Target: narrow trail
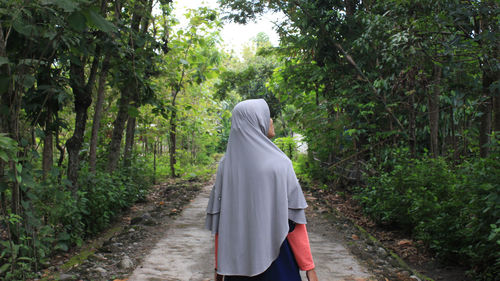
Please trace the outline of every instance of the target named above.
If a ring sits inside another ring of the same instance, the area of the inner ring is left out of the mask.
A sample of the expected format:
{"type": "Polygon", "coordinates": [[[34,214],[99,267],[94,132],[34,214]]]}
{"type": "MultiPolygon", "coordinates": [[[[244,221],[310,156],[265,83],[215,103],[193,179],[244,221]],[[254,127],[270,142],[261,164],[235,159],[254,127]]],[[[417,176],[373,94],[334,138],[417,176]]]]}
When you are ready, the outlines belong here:
{"type": "MultiPolygon", "coordinates": [[[[214,247],[213,238],[209,231],[204,230],[205,209],[207,204],[211,186],[205,186],[200,194],[188,205],[161,239],[135,270],[129,278],[130,281],[161,280],[178,281],[207,281],[213,279],[214,247]]],[[[366,268],[359,263],[339,241],[328,241],[322,233],[315,232],[313,228],[309,233],[311,247],[318,275],[320,281],[361,280],[366,280],[371,277],[366,268]]],[[[304,274],[302,280],[307,280],[304,274]]]]}

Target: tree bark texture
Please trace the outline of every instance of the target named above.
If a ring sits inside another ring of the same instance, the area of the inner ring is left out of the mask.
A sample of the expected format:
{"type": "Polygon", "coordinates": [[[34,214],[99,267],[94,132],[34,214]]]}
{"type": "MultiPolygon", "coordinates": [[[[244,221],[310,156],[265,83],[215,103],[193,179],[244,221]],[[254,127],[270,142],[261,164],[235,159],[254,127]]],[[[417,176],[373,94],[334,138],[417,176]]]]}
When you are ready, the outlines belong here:
{"type": "Polygon", "coordinates": [[[496,93],[496,94],[493,98],[493,112],[494,116],[493,123],[493,131],[500,133],[500,93],[496,93]]]}
{"type": "MultiPolygon", "coordinates": [[[[112,172],[117,168],[120,155],[120,149],[123,137],[123,132],[125,127],[125,123],[128,119],[128,109],[131,99],[135,99],[135,95],[138,95],[139,90],[136,77],[135,76],[134,69],[130,70],[128,68],[126,75],[130,78],[124,84],[121,90],[121,97],[119,101],[119,108],[117,116],[114,122],[112,137],[109,147],[107,168],[108,172],[112,172]]],[[[135,9],[131,21],[131,32],[128,44],[134,51],[136,47],[134,37],[139,31],[142,18],[142,14],[144,11],[144,1],[139,1],[135,3],[135,9]]],[[[127,55],[127,60],[133,62],[135,59],[133,55],[127,55]]]]}
{"type": "Polygon", "coordinates": [[[480,111],[482,114],[480,118],[479,138],[480,154],[481,157],[487,157],[489,153],[490,136],[492,128],[492,98],[490,92],[490,85],[495,81],[490,72],[484,71],[482,81],[482,95],[484,100],[480,106],[480,111]]]}
{"type": "Polygon", "coordinates": [[[176,118],[175,99],[173,102],[173,106],[174,110],[172,110],[170,118],[170,125],[169,144],[170,166],[171,171],[171,175],[172,177],[176,177],[175,169],[176,159],[176,130],[177,126],[176,122],[176,118]]]}
{"type": "Polygon", "coordinates": [[[53,140],[54,136],[53,131],[54,130],[53,125],[53,116],[58,110],[58,106],[57,102],[51,97],[52,93],[43,89],[43,86],[47,87],[48,86],[53,87],[51,79],[51,67],[52,61],[50,61],[39,70],[38,77],[37,90],[44,98],[44,107],[41,111],[45,110],[45,114],[43,114],[43,122],[42,122],[44,130],[43,148],[42,155],[42,165],[43,177],[45,178],[48,173],[52,168],[53,164],[53,140]]]}
{"type": "Polygon", "coordinates": [[[119,107],[117,116],[113,124],[113,128],[112,137],[109,147],[108,155],[107,172],[113,172],[117,167],[120,155],[120,149],[123,136],[123,133],[128,116],[128,109],[130,97],[130,90],[128,87],[124,87],[121,92],[121,96],[119,100],[119,107]]]}
{"type": "Polygon", "coordinates": [[[416,157],[416,144],[417,146],[416,139],[416,116],[414,107],[415,103],[415,93],[412,93],[409,97],[409,107],[408,105],[409,113],[409,142],[411,157],[414,158],[416,157]]]}
{"type": "Polygon", "coordinates": [[[434,66],[434,83],[432,87],[432,91],[428,98],[429,121],[430,135],[430,148],[432,156],[435,157],[439,156],[439,100],[440,92],[441,72],[441,68],[438,66],[434,66]]]}
{"type": "Polygon", "coordinates": [[[89,156],[89,164],[91,172],[95,172],[96,166],[96,155],[98,138],[98,134],[100,126],[100,122],[102,118],[102,114],[104,101],[104,97],[107,76],[110,66],[110,54],[108,53],[105,57],[103,62],[99,79],[98,83],[97,98],[95,106],[92,127],[89,156]]]}
{"type": "Polygon", "coordinates": [[[79,153],[84,141],[84,135],[87,118],[87,111],[92,102],[91,90],[95,80],[100,53],[97,49],[92,65],[87,84],[85,84],[85,63],[86,59],[80,59],[79,65],[71,62],[70,69],[70,84],[73,91],[74,99],[74,109],[76,114],[75,119],[75,127],[73,135],[66,142],[66,146],[68,153],[68,160],[67,177],[72,183],[71,189],[74,197],[78,188],[77,179],[78,181],[79,159],[79,153]]]}
{"type": "Polygon", "coordinates": [[[127,122],[126,137],[124,153],[124,162],[125,166],[129,166],[133,150],[135,133],[136,123],[136,117],[129,116],[127,122]]]}
{"type": "Polygon", "coordinates": [[[46,129],[44,140],[42,156],[42,164],[43,176],[45,177],[52,168],[53,164],[53,138],[54,138],[52,129],[46,129]]]}

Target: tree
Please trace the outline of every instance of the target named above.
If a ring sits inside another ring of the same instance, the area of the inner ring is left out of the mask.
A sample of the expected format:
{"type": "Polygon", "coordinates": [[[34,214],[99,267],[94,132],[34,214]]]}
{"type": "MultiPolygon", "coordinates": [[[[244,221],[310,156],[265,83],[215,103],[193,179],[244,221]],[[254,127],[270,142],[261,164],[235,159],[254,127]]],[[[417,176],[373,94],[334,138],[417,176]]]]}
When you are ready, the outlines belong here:
{"type": "Polygon", "coordinates": [[[170,93],[165,106],[168,110],[169,130],[169,149],[171,177],[177,177],[175,169],[177,161],[177,137],[178,117],[179,111],[178,102],[179,96],[183,94],[189,85],[201,83],[214,75],[219,59],[219,54],[216,49],[218,38],[218,29],[217,13],[213,10],[206,8],[201,8],[197,10],[192,10],[188,12],[187,16],[189,20],[189,24],[185,29],[181,29],[171,35],[169,39],[170,41],[169,50],[164,59],[165,63],[162,69],[164,69],[162,80],[166,84],[165,92],[170,93]]]}

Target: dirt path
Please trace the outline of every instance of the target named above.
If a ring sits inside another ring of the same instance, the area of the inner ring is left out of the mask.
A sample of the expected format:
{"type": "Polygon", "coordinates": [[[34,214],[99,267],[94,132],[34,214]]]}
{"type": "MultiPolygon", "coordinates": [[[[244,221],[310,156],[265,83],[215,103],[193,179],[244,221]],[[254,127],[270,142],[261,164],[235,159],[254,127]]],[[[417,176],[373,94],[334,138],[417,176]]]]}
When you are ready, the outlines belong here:
{"type": "MultiPolygon", "coordinates": [[[[213,276],[213,238],[208,231],[203,229],[206,207],[211,186],[206,186],[198,196],[185,208],[183,212],[175,221],[149,254],[142,261],[129,278],[129,280],[143,281],[147,280],[198,281],[211,280],[213,276]]],[[[309,232],[312,251],[319,279],[323,281],[346,280],[366,280],[370,278],[367,268],[359,263],[344,245],[341,239],[331,240],[331,233],[324,233],[327,229],[322,228],[321,222],[312,223],[309,232]]]]}

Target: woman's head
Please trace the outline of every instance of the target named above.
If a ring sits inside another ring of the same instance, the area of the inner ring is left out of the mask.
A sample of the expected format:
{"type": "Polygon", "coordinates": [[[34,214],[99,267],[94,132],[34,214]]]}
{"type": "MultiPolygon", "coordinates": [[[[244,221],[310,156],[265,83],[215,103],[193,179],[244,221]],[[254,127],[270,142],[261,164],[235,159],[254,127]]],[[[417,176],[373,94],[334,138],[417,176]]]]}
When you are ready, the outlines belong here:
{"type": "Polygon", "coordinates": [[[251,100],[246,100],[239,103],[235,106],[232,112],[232,121],[231,130],[247,131],[251,130],[252,131],[256,130],[259,131],[267,137],[271,131],[274,132],[274,128],[271,128],[272,124],[270,117],[270,113],[269,108],[265,100],[261,99],[249,99],[251,100]]]}

